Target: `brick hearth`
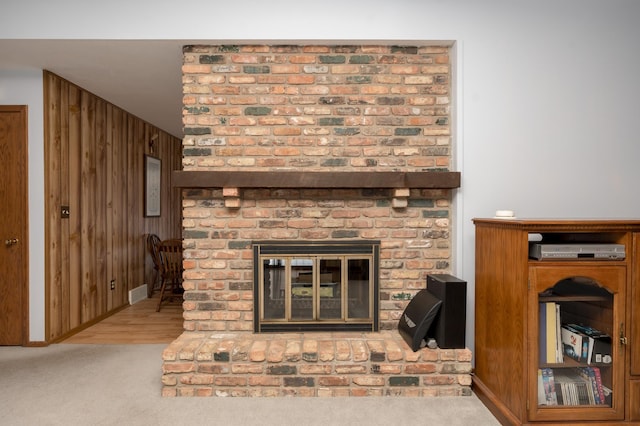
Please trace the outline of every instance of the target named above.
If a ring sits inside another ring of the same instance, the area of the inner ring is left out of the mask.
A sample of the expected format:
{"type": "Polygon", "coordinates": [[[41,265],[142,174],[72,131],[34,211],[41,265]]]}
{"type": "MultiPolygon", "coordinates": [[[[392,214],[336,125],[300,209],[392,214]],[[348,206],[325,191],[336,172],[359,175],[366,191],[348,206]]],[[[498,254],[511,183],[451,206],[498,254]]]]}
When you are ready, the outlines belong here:
{"type": "Polygon", "coordinates": [[[225,333],[185,333],[164,350],[163,357],[163,396],[317,396],[321,397],[344,396],[471,396],[471,351],[467,349],[434,349],[424,348],[416,352],[411,350],[397,332],[388,331],[376,333],[297,333],[275,334],[225,333]]]}

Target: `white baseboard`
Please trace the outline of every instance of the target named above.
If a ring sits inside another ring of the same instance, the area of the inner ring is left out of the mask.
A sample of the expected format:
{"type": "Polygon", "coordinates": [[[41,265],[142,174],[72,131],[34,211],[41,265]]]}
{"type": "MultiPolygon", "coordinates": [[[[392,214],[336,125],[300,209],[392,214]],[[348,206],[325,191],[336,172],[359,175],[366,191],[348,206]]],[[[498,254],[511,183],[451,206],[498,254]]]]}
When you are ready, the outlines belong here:
{"type": "Polygon", "coordinates": [[[129,291],[129,304],[132,305],[138,302],[147,298],[147,284],[142,284],[144,285],[139,286],[134,289],[129,291]]]}

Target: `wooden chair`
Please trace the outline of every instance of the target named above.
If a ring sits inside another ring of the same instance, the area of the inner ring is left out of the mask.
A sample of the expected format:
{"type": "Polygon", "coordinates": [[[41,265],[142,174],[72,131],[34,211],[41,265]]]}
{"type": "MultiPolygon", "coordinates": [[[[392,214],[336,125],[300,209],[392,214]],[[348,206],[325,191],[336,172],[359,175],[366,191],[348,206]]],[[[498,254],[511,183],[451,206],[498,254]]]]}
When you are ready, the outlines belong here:
{"type": "Polygon", "coordinates": [[[148,297],[151,298],[155,290],[159,290],[161,285],[161,260],[159,251],[159,247],[161,240],[157,235],[153,234],[148,234],[146,241],[147,249],[148,250],[154,265],[153,277],[148,289],[148,297]]]}
{"type": "Polygon", "coordinates": [[[162,282],[160,292],[160,297],[156,311],[160,310],[163,301],[179,298],[182,300],[183,294],[182,281],[183,263],[183,250],[182,241],[178,239],[173,239],[162,241],[159,246],[159,252],[161,260],[161,272],[162,282]]]}

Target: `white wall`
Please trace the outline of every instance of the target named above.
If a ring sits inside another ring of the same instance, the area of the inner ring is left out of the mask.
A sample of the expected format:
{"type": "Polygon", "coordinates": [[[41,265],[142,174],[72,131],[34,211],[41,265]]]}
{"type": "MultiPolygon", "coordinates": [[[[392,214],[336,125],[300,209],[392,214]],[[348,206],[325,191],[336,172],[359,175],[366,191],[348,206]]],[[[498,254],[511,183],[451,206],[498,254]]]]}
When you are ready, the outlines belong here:
{"type": "Polygon", "coordinates": [[[44,318],[45,314],[44,297],[44,187],[43,98],[43,72],[38,70],[6,71],[0,70],[0,104],[9,105],[28,105],[28,155],[29,169],[28,174],[29,238],[29,341],[44,341],[44,318]]]}
{"type": "Polygon", "coordinates": [[[471,218],[493,216],[495,209],[513,209],[519,217],[640,217],[640,199],[635,188],[640,176],[640,148],[636,123],[640,116],[640,48],[639,2],[634,0],[550,0],[530,1],[508,0],[393,0],[328,0],[321,2],[238,0],[224,3],[203,0],[139,2],[121,0],[95,3],[82,0],[59,2],[21,0],[10,6],[12,18],[0,26],[0,37],[47,38],[183,39],[219,42],[279,41],[300,42],[317,40],[335,42],[456,40],[457,73],[456,84],[456,161],[462,173],[462,187],[456,194],[457,275],[469,282],[468,344],[473,345],[474,230],[471,218]]]}

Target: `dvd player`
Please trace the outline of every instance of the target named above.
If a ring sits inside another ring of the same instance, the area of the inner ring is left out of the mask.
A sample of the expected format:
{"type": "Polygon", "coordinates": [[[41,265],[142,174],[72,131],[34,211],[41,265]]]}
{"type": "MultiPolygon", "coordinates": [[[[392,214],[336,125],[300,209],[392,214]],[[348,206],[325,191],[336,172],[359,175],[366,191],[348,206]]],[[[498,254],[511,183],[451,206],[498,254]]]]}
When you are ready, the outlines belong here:
{"type": "Polygon", "coordinates": [[[536,243],[530,245],[529,253],[529,257],[539,260],[550,259],[595,259],[604,260],[608,259],[615,260],[620,260],[625,258],[625,246],[621,244],[548,244],[536,243]]]}

